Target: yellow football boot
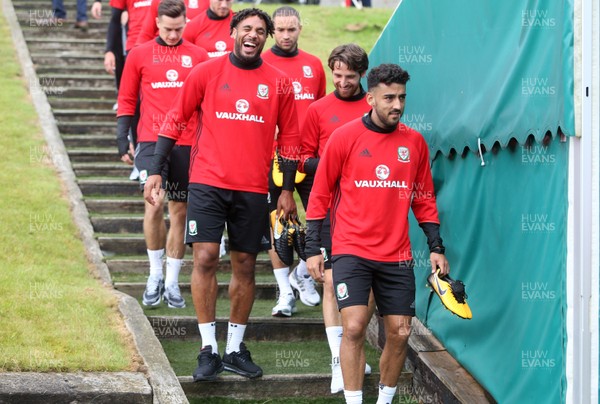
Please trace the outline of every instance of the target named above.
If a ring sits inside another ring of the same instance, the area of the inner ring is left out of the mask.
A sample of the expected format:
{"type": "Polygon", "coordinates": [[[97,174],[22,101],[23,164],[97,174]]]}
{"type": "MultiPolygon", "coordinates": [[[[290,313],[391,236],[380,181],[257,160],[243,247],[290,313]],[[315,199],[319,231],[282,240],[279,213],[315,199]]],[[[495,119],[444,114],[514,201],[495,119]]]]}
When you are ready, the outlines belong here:
{"type": "Polygon", "coordinates": [[[466,300],[467,296],[464,284],[462,281],[453,279],[448,275],[439,277],[439,269],[435,272],[428,276],[428,282],[431,287],[439,297],[444,307],[446,308],[454,314],[464,319],[472,319],[472,312],[466,300]]]}

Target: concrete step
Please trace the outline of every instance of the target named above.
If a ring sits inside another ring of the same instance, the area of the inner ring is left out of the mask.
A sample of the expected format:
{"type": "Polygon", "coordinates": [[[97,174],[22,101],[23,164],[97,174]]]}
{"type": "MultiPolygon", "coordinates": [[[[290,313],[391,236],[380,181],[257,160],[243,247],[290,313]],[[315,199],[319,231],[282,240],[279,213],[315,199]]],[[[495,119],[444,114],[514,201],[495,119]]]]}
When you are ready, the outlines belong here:
{"type": "Polygon", "coordinates": [[[116,163],[120,162],[118,154],[116,144],[113,148],[99,149],[101,148],[96,149],[92,148],[72,149],[67,150],[69,157],[72,163],[116,163]]]}
{"type": "Polygon", "coordinates": [[[46,65],[42,66],[36,66],[36,72],[38,75],[53,74],[69,74],[67,73],[76,74],[108,74],[105,70],[103,65],[77,66],[51,65],[46,65]]]}
{"type": "Polygon", "coordinates": [[[32,60],[35,65],[72,66],[70,65],[83,66],[102,66],[104,59],[103,53],[94,53],[71,51],[57,52],[47,52],[40,51],[36,52],[30,52],[32,60]]]}
{"type": "Polygon", "coordinates": [[[86,206],[89,212],[93,214],[122,213],[124,214],[133,213],[143,214],[144,210],[144,202],[140,194],[136,199],[114,199],[92,198],[86,198],[85,201],[86,206]]]}
{"type": "MultiPolygon", "coordinates": [[[[256,283],[255,288],[255,299],[271,300],[274,301],[277,297],[277,285],[274,281],[274,276],[272,283],[256,283]]],[[[146,287],[146,283],[131,283],[115,282],[114,287],[122,292],[139,299],[141,298],[146,287]]],[[[229,294],[228,290],[229,288],[229,283],[219,282],[218,289],[218,298],[228,298],[229,294]]],[[[189,283],[180,282],[179,285],[182,293],[191,293],[189,283]]]]}
{"type": "MultiPolygon", "coordinates": [[[[146,257],[138,259],[129,259],[111,258],[106,260],[106,263],[111,273],[123,273],[147,275],[149,266],[148,259],[146,257]]],[[[265,273],[272,274],[273,269],[270,260],[267,258],[262,258],[258,257],[256,264],[256,273],[265,273]]],[[[224,257],[219,261],[218,272],[231,272],[231,264],[228,258],[224,257]]],[[[180,275],[185,276],[189,276],[192,271],[192,259],[185,259],[181,269],[180,275]]]]}
{"type": "MultiPolygon", "coordinates": [[[[331,396],[330,392],[331,374],[290,374],[268,375],[255,379],[249,379],[235,375],[225,375],[226,371],[214,381],[194,383],[191,376],[179,376],[178,378],[187,396],[202,398],[208,400],[212,397],[227,397],[240,400],[249,399],[264,400],[268,402],[274,398],[286,398],[290,397],[312,399],[316,399],[322,397],[339,397],[340,402],[344,402],[342,393],[335,396],[331,396]]],[[[374,373],[365,377],[363,388],[363,396],[372,398],[376,397],[378,393],[379,373],[374,373]]],[[[405,372],[400,375],[397,391],[404,392],[411,391],[412,375],[405,372]]],[[[400,403],[404,402],[402,397],[400,403]]]]}
{"type": "Polygon", "coordinates": [[[67,74],[50,73],[46,74],[38,74],[40,85],[48,86],[63,87],[78,89],[85,88],[101,88],[114,86],[114,77],[108,74],[99,73],[97,74],[67,74]]]}
{"type": "MultiPolygon", "coordinates": [[[[130,216],[128,217],[92,217],[91,220],[95,233],[125,233],[129,234],[134,233],[143,233],[143,216],[130,216]]],[[[168,228],[170,222],[167,217],[165,220],[168,228]]]]}
{"type": "MultiPolygon", "coordinates": [[[[124,236],[105,236],[101,235],[97,237],[100,248],[103,254],[108,257],[119,255],[141,255],[147,253],[146,244],[143,235],[124,236]]],[[[186,247],[186,256],[192,256],[192,251],[190,247],[186,247]]]]}
{"type": "Polygon", "coordinates": [[[49,103],[53,109],[92,109],[104,111],[113,111],[116,115],[116,111],[112,109],[117,100],[117,93],[115,87],[113,99],[95,99],[75,98],[53,97],[49,97],[49,103]]]}
{"type": "MultiPolygon", "coordinates": [[[[111,122],[95,121],[76,121],[74,122],[61,120],[63,121],[56,121],[61,134],[79,134],[83,133],[106,134],[112,134],[116,136],[116,120],[111,122]]],[[[107,95],[114,90],[104,89],[106,98],[111,99],[111,97],[107,95]]],[[[68,89],[67,93],[73,93],[76,89],[68,89]]],[[[86,94],[93,93],[93,91],[86,91],[86,94]]]]}
{"type": "MultiPolygon", "coordinates": [[[[290,341],[324,340],[324,321],[320,318],[299,318],[293,316],[289,318],[278,318],[270,317],[250,317],[244,336],[244,340],[265,341],[273,340],[290,341]]],[[[199,339],[198,322],[196,316],[147,316],[150,323],[159,339],[175,339],[180,340],[199,339]]],[[[217,340],[227,340],[228,318],[216,318],[217,340]]]]}
{"type": "MultiPolygon", "coordinates": [[[[64,39],[64,38],[73,39],[88,39],[105,40],[108,24],[108,20],[97,23],[91,23],[86,32],[73,27],[74,22],[65,22],[62,26],[50,25],[46,22],[40,21],[44,19],[36,16],[36,11],[32,11],[32,16],[24,16],[21,20],[21,27],[26,41],[41,35],[51,38],[64,39]]],[[[41,16],[46,11],[39,11],[41,16]]]]}
{"type": "Polygon", "coordinates": [[[74,134],[70,135],[63,135],[62,140],[67,148],[76,149],[91,148],[89,147],[109,149],[114,148],[116,152],[116,138],[115,134],[74,134]]]}
{"type": "Polygon", "coordinates": [[[98,122],[105,122],[113,124],[116,133],[116,124],[117,120],[116,111],[113,111],[111,107],[110,109],[101,110],[97,109],[53,109],[53,113],[57,121],[66,122],[66,121],[75,123],[78,122],[87,122],[91,121],[98,122]]]}
{"type": "Polygon", "coordinates": [[[141,192],[138,182],[126,180],[108,180],[86,179],[81,179],[77,181],[84,196],[100,195],[123,196],[139,196],[141,200],[141,192]]]}
{"type": "Polygon", "coordinates": [[[105,40],[101,39],[87,38],[80,38],[76,41],[68,37],[58,37],[52,36],[48,37],[44,36],[32,36],[26,40],[28,47],[31,52],[35,52],[39,51],[50,52],[57,50],[64,51],[84,51],[93,53],[98,51],[103,57],[105,48],[105,40]]]}
{"type": "Polygon", "coordinates": [[[110,163],[106,164],[94,163],[77,163],[72,165],[76,176],[80,178],[89,177],[98,177],[102,176],[107,177],[115,177],[119,179],[127,179],[132,171],[131,167],[123,163],[110,163]]]}

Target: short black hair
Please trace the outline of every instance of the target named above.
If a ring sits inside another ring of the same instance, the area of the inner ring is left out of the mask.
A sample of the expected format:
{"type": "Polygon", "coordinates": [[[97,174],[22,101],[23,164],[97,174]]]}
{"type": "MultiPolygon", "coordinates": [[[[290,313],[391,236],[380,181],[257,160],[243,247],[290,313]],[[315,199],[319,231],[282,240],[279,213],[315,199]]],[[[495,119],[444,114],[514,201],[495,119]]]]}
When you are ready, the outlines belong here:
{"type": "Polygon", "coordinates": [[[233,29],[236,28],[239,23],[245,19],[252,16],[257,16],[262,19],[265,23],[266,27],[266,32],[267,36],[272,36],[274,32],[274,27],[273,22],[269,15],[261,9],[255,8],[246,8],[234,14],[230,24],[230,32],[233,32],[233,29]]]}
{"type": "Polygon", "coordinates": [[[186,8],[185,3],[181,0],[162,0],[158,7],[158,17],[165,16],[172,18],[177,18],[181,16],[186,17],[186,8]]]}
{"type": "Polygon", "coordinates": [[[296,17],[299,21],[301,20],[299,12],[294,8],[289,6],[283,6],[278,8],[273,12],[272,17],[273,21],[276,17],[296,17]]]}
{"type": "Polygon", "coordinates": [[[368,73],[367,80],[367,86],[369,91],[381,83],[388,85],[395,83],[405,85],[409,81],[410,77],[409,73],[396,64],[382,64],[375,67],[368,73]]]}
{"type": "Polygon", "coordinates": [[[351,43],[340,45],[333,49],[328,59],[328,67],[333,71],[336,63],[341,62],[347,65],[348,69],[357,72],[362,75],[364,73],[368,70],[369,64],[368,56],[365,50],[356,44],[351,43]]]}

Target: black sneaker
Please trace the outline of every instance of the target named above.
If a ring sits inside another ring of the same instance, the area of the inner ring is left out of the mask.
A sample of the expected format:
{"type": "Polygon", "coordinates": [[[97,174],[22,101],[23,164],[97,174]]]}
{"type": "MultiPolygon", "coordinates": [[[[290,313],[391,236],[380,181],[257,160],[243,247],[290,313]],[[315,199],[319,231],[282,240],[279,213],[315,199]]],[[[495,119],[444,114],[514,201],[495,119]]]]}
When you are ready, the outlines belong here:
{"type": "Polygon", "coordinates": [[[224,370],[223,362],[218,354],[212,352],[212,346],[209,345],[201,349],[201,351],[197,358],[198,360],[198,366],[193,373],[193,382],[204,381],[212,381],[216,379],[217,375],[224,370]]]}
{"type": "Polygon", "coordinates": [[[240,343],[240,352],[233,352],[229,354],[225,353],[223,357],[224,369],[252,379],[255,378],[261,377],[263,373],[261,368],[252,362],[251,355],[244,343],[240,343]]]}

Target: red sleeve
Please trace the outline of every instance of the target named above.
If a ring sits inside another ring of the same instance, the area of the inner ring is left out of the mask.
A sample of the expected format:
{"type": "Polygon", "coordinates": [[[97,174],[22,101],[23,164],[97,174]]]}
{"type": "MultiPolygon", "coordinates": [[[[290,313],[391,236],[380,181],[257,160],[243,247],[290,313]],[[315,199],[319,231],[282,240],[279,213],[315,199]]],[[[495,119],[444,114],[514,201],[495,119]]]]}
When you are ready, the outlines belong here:
{"type": "Polygon", "coordinates": [[[117,9],[122,10],[126,10],[127,8],[126,0],[110,0],[109,3],[110,6],[117,9]]]}
{"type": "MultiPolygon", "coordinates": [[[[162,136],[174,139],[179,139],[183,131],[187,126],[188,121],[192,118],[193,114],[199,109],[203,99],[204,91],[204,83],[202,78],[208,75],[203,72],[203,65],[201,64],[193,68],[178,93],[160,129],[159,136],[162,136]]],[[[199,117],[199,123],[201,118],[199,117]]]]}
{"type": "Polygon", "coordinates": [[[158,33],[158,29],[156,25],[156,18],[158,15],[158,7],[161,0],[153,0],[149,10],[146,12],[142,26],[137,38],[136,45],[137,46],[155,38],[158,33]]]}
{"type": "Polygon", "coordinates": [[[308,208],[306,215],[306,220],[315,220],[324,219],[330,206],[332,194],[336,191],[337,185],[341,176],[343,164],[345,158],[343,136],[335,136],[337,131],[334,131],[326,146],[320,161],[315,177],[309,199],[308,208]]]}
{"type": "Polygon", "coordinates": [[[299,171],[304,172],[304,164],[307,159],[317,157],[317,154],[319,142],[319,116],[314,104],[313,104],[308,108],[301,130],[301,148],[299,165],[298,167],[299,171]]]}
{"type": "Polygon", "coordinates": [[[277,93],[281,94],[280,98],[277,125],[279,131],[277,135],[277,141],[279,154],[286,159],[298,161],[300,157],[300,135],[294,93],[292,85],[288,83],[284,83],[286,80],[279,80],[280,86],[277,93]]]}
{"type": "Polygon", "coordinates": [[[319,70],[319,88],[316,99],[320,99],[324,97],[326,94],[326,78],[324,70],[321,64],[317,65],[321,68],[317,69],[319,70]]]}
{"type": "Polygon", "coordinates": [[[421,139],[421,145],[419,166],[417,172],[412,193],[412,200],[411,207],[415,217],[419,223],[429,222],[430,223],[439,223],[438,214],[432,176],[430,167],[428,147],[423,139],[421,139]]]}
{"type": "Polygon", "coordinates": [[[139,65],[140,58],[138,56],[139,52],[134,49],[129,54],[126,60],[122,77],[121,83],[118,94],[118,107],[117,116],[125,116],[129,115],[133,116],[135,114],[136,106],[139,96],[141,81],[141,73],[139,65]]]}

